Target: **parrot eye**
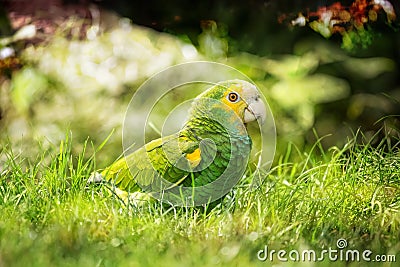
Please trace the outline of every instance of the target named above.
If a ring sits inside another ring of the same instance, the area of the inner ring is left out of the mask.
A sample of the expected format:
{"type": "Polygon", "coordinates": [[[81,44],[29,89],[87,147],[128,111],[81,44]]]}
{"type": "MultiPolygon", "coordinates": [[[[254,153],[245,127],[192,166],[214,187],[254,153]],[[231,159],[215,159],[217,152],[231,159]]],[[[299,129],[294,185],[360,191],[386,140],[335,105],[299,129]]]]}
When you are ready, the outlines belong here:
{"type": "Polygon", "coordinates": [[[232,92],[228,94],[227,97],[227,98],[230,102],[235,103],[239,101],[240,99],[239,95],[235,92],[232,92]]]}

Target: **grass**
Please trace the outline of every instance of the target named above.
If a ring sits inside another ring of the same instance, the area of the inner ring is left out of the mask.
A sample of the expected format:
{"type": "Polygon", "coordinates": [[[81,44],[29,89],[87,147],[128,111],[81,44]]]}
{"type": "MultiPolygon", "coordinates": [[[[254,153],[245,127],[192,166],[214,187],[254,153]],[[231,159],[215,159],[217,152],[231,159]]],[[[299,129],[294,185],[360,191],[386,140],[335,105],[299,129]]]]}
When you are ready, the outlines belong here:
{"type": "MultiPolygon", "coordinates": [[[[15,154],[9,145],[4,145],[0,152],[0,266],[269,266],[273,264],[283,264],[274,255],[274,260],[259,261],[256,254],[267,245],[269,250],[311,250],[336,249],[336,241],[341,238],[347,241],[347,249],[371,250],[374,254],[395,255],[400,262],[400,158],[399,143],[393,144],[386,139],[374,146],[368,143],[363,145],[350,141],[341,149],[334,147],[326,151],[317,143],[307,152],[300,151],[293,145],[289,144],[286,151],[280,155],[272,170],[263,174],[266,178],[259,189],[250,191],[245,180],[238,184],[225,200],[222,206],[218,206],[207,214],[193,208],[175,208],[162,205],[155,201],[146,202],[138,206],[127,207],[118,199],[109,193],[105,186],[87,185],[86,179],[95,168],[95,155],[86,155],[85,149],[80,155],[71,155],[72,142],[67,138],[56,151],[45,151],[35,159],[28,160],[21,154],[15,154]]],[[[359,262],[334,261],[337,266],[359,266],[359,262]]],[[[327,258],[317,266],[331,266],[332,262],[327,258]]],[[[296,266],[300,264],[289,260],[284,266],[296,266]]],[[[302,261],[300,265],[311,266],[314,262],[302,261]]],[[[384,266],[395,266],[395,262],[386,262],[384,266]]]]}

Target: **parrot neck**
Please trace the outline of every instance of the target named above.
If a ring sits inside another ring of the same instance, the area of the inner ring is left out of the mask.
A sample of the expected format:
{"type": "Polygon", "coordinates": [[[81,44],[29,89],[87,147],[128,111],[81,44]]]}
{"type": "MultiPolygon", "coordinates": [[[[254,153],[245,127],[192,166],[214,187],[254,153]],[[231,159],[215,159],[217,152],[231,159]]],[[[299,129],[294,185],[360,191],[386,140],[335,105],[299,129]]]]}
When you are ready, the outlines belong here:
{"type": "Polygon", "coordinates": [[[190,116],[185,126],[196,129],[197,128],[208,133],[212,133],[214,132],[220,134],[223,132],[227,132],[232,136],[243,137],[248,136],[246,126],[234,111],[224,109],[217,106],[213,106],[210,108],[206,106],[200,105],[195,105],[190,112],[190,116]]]}
{"type": "Polygon", "coordinates": [[[239,125],[233,124],[229,124],[229,121],[223,121],[223,123],[230,125],[223,125],[219,122],[213,119],[208,116],[203,116],[195,116],[188,120],[182,130],[183,132],[187,132],[190,136],[191,135],[197,139],[201,139],[208,138],[214,135],[218,135],[221,140],[226,138],[227,139],[231,138],[236,139],[248,139],[249,137],[244,124],[239,125]]]}

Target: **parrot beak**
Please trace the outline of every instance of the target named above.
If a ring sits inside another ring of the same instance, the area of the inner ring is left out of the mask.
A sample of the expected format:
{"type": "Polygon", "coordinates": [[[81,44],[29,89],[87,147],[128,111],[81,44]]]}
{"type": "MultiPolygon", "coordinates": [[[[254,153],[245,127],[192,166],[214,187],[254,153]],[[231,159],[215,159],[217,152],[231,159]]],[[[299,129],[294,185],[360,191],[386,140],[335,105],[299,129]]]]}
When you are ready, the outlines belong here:
{"type": "Polygon", "coordinates": [[[260,97],[258,97],[251,99],[248,103],[248,105],[244,113],[244,123],[247,123],[252,121],[257,120],[261,125],[264,124],[266,117],[266,109],[265,105],[260,97]]]}

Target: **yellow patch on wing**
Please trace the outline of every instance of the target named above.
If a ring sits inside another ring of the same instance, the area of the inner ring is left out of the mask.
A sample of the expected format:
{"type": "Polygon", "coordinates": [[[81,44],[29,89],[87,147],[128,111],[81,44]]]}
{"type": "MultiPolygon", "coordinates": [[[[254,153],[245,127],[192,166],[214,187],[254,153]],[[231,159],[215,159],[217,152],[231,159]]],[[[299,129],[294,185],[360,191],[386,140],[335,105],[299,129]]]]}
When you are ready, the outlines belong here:
{"type": "Polygon", "coordinates": [[[201,157],[201,152],[199,148],[198,148],[194,150],[195,151],[189,154],[186,154],[186,158],[189,162],[191,167],[194,168],[200,163],[201,157]]]}

